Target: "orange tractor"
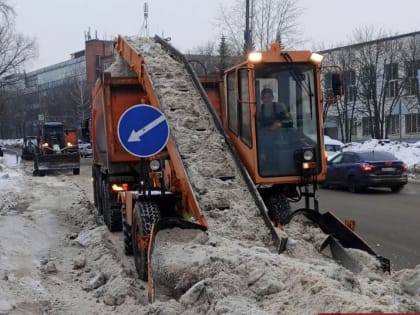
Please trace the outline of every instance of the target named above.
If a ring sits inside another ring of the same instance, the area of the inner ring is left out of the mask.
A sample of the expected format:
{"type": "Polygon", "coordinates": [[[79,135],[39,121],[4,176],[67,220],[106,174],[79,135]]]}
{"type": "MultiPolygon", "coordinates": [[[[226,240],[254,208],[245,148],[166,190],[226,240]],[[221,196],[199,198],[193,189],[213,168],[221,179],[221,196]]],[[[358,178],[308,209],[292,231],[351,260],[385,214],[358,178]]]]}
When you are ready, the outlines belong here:
{"type": "MultiPolygon", "coordinates": [[[[153,302],[153,271],[149,268],[156,234],[162,229],[174,227],[210,230],[204,212],[209,209],[230,210],[229,189],[247,189],[273,238],[279,253],[287,247],[287,239],[278,227],[288,224],[297,213],[301,213],[314,222],[329,236],[324,246],[329,245],[334,257],[351,269],[351,259],[347,259],[345,247],[356,248],[368,252],[379,260],[383,269],[389,271],[389,260],[376,254],[365,242],[331,213],[320,213],[316,195],[317,185],[325,179],[326,165],[323,138],[321,78],[321,65],[320,56],[309,51],[282,51],[278,44],[273,45],[270,51],[250,53],[245,61],[225,71],[223,81],[200,81],[184,56],[159,37],[152,39],[119,37],[116,42],[117,60],[97,83],[93,96],[94,102],[92,112],[94,161],[92,170],[95,203],[111,231],[123,229],[126,254],[133,254],[139,278],[149,281],[151,296],[153,302]],[[270,91],[270,95],[287,113],[287,121],[277,123],[277,128],[263,124],[262,97],[263,91],[270,91]],[[206,180],[221,198],[206,199],[206,180]],[[303,199],[304,208],[292,211],[289,202],[303,199]],[[212,91],[212,105],[205,88],[212,91]],[[199,169],[198,165],[208,165],[207,169],[199,169]],[[224,94],[214,95],[215,90],[224,94]]],[[[334,89],[339,95],[340,81],[335,79],[334,89]]]]}

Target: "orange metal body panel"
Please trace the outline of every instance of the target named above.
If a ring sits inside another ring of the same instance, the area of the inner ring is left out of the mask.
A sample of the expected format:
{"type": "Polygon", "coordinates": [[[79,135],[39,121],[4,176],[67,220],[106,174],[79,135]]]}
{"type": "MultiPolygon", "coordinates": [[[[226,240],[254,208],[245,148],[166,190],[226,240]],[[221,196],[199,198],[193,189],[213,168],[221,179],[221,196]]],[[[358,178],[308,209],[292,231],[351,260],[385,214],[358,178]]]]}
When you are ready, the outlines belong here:
{"type": "Polygon", "coordinates": [[[71,143],[73,145],[77,145],[78,143],[77,141],[78,139],[76,130],[72,129],[67,129],[66,131],[65,129],[64,138],[66,143],[71,143]]]}
{"type": "MultiPolygon", "coordinates": [[[[145,101],[146,97],[139,84],[138,80],[129,78],[125,79],[114,79],[105,77],[103,82],[97,86],[93,100],[93,110],[92,114],[93,120],[92,125],[93,129],[92,138],[94,144],[99,144],[100,140],[97,138],[105,133],[106,135],[103,145],[106,145],[107,159],[111,162],[117,162],[138,161],[138,158],[128,153],[122,146],[118,138],[118,123],[121,116],[127,109],[134,105],[139,104],[145,101]],[[103,127],[101,119],[105,125],[103,127]]],[[[94,161],[101,163],[98,159],[100,155],[97,150],[101,150],[98,145],[94,145],[94,161]]]]}
{"type": "Polygon", "coordinates": [[[225,107],[224,102],[224,84],[223,79],[215,76],[210,77],[206,76],[207,77],[200,77],[199,79],[208,96],[211,103],[217,114],[221,118],[222,116],[222,109],[225,107]]]}

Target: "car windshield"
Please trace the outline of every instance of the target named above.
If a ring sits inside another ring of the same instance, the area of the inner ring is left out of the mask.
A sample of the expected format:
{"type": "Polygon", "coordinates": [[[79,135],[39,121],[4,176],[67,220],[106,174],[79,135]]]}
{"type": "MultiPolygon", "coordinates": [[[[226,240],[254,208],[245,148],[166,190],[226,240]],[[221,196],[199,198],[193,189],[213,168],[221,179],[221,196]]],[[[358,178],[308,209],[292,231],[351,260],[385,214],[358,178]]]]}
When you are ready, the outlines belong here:
{"type": "Polygon", "coordinates": [[[340,150],[341,146],[340,145],[326,144],[325,147],[326,151],[335,152],[341,151],[340,150]]]}
{"type": "Polygon", "coordinates": [[[391,153],[383,151],[368,151],[370,152],[365,152],[359,153],[359,154],[363,160],[368,161],[376,161],[393,160],[397,160],[397,158],[391,153]]]}

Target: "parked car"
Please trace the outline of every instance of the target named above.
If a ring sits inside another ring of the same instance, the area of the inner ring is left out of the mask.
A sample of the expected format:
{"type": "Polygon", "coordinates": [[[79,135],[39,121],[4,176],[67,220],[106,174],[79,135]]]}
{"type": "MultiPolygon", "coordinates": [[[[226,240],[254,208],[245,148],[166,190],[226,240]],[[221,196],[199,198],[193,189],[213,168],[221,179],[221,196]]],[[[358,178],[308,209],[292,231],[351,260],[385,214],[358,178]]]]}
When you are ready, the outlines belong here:
{"type": "Polygon", "coordinates": [[[327,161],[327,174],[326,179],[322,186],[327,187],[338,186],[347,187],[350,192],[360,192],[369,187],[389,187],[394,192],[399,192],[407,183],[407,165],[402,161],[397,158],[391,153],[384,151],[345,151],[334,156],[331,160],[327,161]]]}
{"type": "Polygon", "coordinates": [[[81,157],[85,157],[92,156],[93,153],[91,143],[87,142],[79,141],[78,146],[79,144],[79,149],[81,157]]]}
{"type": "Polygon", "coordinates": [[[339,152],[340,152],[342,148],[344,145],[344,143],[338,140],[332,138],[326,135],[325,134],[324,139],[325,150],[327,154],[327,158],[330,159],[334,156],[339,152]]]}

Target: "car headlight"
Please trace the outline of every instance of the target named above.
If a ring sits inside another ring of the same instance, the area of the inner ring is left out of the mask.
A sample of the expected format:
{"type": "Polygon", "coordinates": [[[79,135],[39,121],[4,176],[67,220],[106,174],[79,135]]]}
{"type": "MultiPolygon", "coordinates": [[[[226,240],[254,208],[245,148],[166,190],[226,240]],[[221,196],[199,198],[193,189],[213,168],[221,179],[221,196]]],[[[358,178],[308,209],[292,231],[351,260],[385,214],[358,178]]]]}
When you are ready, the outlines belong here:
{"type": "Polygon", "coordinates": [[[149,164],[150,169],[153,171],[158,171],[160,168],[161,167],[160,162],[159,160],[151,160],[149,164]]]}

